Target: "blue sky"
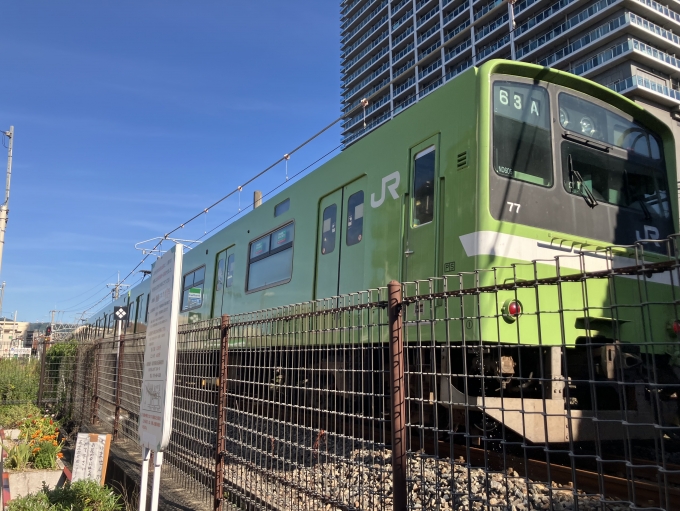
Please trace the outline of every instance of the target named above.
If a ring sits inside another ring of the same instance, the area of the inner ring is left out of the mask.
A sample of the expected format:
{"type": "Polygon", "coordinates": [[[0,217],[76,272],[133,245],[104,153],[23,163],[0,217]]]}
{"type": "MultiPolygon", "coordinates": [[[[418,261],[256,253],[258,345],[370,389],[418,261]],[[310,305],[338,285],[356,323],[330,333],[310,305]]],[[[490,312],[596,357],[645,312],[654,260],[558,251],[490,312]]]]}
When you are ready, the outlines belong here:
{"type": "MultiPolygon", "coordinates": [[[[21,321],[45,321],[50,309],[64,310],[59,316],[68,322],[106,295],[105,284],[130,271],[143,257],[133,244],[165,233],[269,165],[340,115],[339,1],[310,1],[127,1],[46,1],[4,2],[0,15],[0,85],[0,131],[15,125],[14,158],[9,219],[1,277],[7,284],[2,314],[17,312],[21,321]]],[[[289,160],[289,175],[296,172],[340,144],[340,129],[338,124],[289,160]]],[[[238,194],[181,232],[190,240],[238,212],[238,194]]],[[[281,165],[241,193],[241,207],[252,202],[253,189],[267,191],[284,181],[285,169],[281,165]]],[[[0,168],[5,169],[7,149],[0,147],[0,168]]]]}

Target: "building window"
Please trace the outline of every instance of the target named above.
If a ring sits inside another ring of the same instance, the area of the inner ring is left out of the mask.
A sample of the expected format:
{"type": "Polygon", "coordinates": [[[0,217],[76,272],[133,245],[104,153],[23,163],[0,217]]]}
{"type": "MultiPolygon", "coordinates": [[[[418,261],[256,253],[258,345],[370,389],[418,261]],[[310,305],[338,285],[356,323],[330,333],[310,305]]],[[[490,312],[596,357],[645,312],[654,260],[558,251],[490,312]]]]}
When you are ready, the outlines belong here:
{"type": "Polygon", "coordinates": [[[251,291],[286,283],[291,280],[292,274],[294,229],[295,224],[291,223],[250,243],[248,270],[248,279],[247,290],[251,291]]]}
{"type": "Polygon", "coordinates": [[[361,242],[363,233],[363,220],[364,198],[364,193],[362,190],[351,195],[348,200],[346,244],[350,246],[361,242]]]}
{"type": "Polygon", "coordinates": [[[183,279],[182,296],[182,301],[181,310],[182,312],[197,308],[202,305],[205,273],[205,266],[204,266],[184,275],[183,279]]]}
{"type": "Polygon", "coordinates": [[[322,234],[322,244],[321,251],[322,255],[326,255],[332,253],[335,247],[336,231],[336,223],[337,205],[333,204],[324,209],[323,215],[322,234]]]}
{"type": "Polygon", "coordinates": [[[290,199],[288,198],[283,201],[275,206],[274,212],[274,216],[276,217],[288,211],[290,207],[290,199]]]}

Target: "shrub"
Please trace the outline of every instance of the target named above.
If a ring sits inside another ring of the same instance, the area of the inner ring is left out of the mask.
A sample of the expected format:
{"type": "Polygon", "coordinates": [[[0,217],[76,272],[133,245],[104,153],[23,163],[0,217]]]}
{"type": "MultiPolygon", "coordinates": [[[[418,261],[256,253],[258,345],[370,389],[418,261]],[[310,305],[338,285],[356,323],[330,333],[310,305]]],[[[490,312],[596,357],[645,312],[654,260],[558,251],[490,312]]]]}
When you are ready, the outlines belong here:
{"type": "Polygon", "coordinates": [[[5,402],[36,402],[40,376],[40,365],[38,360],[28,360],[24,358],[5,358],[0,360],[0,403],[5,402]]]}
{"type": "Polygon", "coordinates": [[[79,481],[72,484],[67,483],[63,488],[50,489],[44,485],[42,491],[9,502],[8,511],[122,511],[124,507],[119,496],[107,487],[102,487],[94,481],[79,481]]]}
{"type": "Polygon", "coordinates": [[[33,404],[21,404],[19,405],[0,405],[0,428],[10,429],[18,427],[25,419],[41,415],[41,410],[33,404]]]}

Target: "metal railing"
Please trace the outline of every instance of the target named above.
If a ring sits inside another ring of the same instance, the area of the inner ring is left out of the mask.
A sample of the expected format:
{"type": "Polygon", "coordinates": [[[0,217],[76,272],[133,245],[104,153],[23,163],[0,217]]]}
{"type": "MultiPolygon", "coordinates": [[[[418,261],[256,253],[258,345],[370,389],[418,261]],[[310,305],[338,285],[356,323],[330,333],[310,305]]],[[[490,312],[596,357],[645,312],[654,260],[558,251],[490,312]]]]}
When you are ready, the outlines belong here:
{"type": "MultiPolygon", "coordinates": [[[[559,257],[411,282],[392,282],[384,288],[184,325],[179,329],[172,438],[166,454],[175,482],[214,509],[580,509],[676,509],[680,498],[680,431],[678,411],[680,387],[679,297],[680,267],[676,237],[666,241],[650,240],[632,247],[602,250],[562,243],[559,257]]],[[[43,398],[56,395],[81,425],[97,422],[120,443],[137,443],[137,424],[145,338],[141,335],[80,342],[74,355],[49,370],[46,356],[43,398]]]]}

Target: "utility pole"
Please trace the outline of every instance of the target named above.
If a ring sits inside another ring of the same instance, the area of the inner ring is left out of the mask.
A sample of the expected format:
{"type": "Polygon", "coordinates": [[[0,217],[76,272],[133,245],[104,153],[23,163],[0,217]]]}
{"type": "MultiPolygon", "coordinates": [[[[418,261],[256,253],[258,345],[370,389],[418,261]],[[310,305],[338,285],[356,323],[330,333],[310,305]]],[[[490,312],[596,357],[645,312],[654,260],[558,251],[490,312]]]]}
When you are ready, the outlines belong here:
{"type": "Polygon", "coordinates": [[[2,315],[3,306],[5,287],[6,283],[3,281],[0,287],[0,318],[2,315]]]}
{"type": "Polygon", "coordinates": [[[11,125],[9,131],[1,132],[9,138],[8,149],[8,158],[6,178],[6,189],[4,202],[0,208],[0,274],[1,272],[5,233],[8,220],[10,185],[12,162],[12,157],[14,133],[14,127],[11,125]]]}
{"type": "Polygon", "coordinates": [[[113,283],[107,284],[107,287],[112,288],[112,300],[114,301],[118,299],[120,294],[120,290],[121,288],[125,289],[131,287],[130,285],[126,284],[122,284],[120,281],[120,272],[118,272],[117,282],[113,283]]]}

